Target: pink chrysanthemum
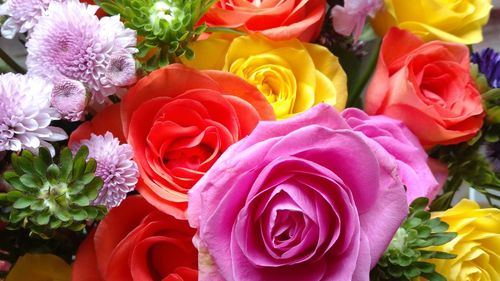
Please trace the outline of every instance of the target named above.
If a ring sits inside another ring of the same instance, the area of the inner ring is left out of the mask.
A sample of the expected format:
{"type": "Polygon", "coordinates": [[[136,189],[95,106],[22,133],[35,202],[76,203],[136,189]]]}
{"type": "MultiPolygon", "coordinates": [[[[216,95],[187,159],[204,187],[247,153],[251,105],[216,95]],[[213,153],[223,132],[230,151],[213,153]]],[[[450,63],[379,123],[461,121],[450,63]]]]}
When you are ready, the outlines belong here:
{"type": "Polygon", "coordinates": [[[99,6],[83,4],[75,0],[68,0],[62,3],[56,2],[51,3],[45,15],[39,18],[39,22],[35,27],[27,44],[28,51],[27,64],[29,72],[54,80],[61,76],[82,82],[92,93],[95,100],[102,103],[105,97],[114,94],[117,90],[117,86],[105,74],[112,58],[118,55],[137,53],[136,44],[136,32],[131,29],[125,28],[118,16],[98,18],[94,15],[99,6]]]}
{"type": "Polygon", "coordinates": [[[0,15],[8,16],[7,20],[3,24],[1,28],[1,33],[4,38],[12,39],[16,33],[20,33],[29,32],[36,24],[39,18],[46,10],[51,2],[60,2],[65,0],[6,0],[0,7],[0,15]]]}
{"type": "Polygon", "coordinates": [[[84,116],[85,112],[85,108],[87,104],[87,93],[85,88],[81,82],[73,80],[66,79],[62,79],[54,83],[54,86],[52,92],[52,106],[58,111],[62,118],[75,122],[81,120],[84,116]]]}
{"type": "Polygon", "coordinates": [[[92,204],[99,205],[104,205],[109,209],[118,206],[125,198],[127,193],[133,190],[138,180],[139,174],[137,164],[132,160],[133,154],[131,146],[127,144],[120,144],[118,139],[113,136],[109,131],[105,135],[99,136],[92,134],[90,139],[81,141],[73,150],[77,151],[81,145],[86,145],[89,150],[89,154],[88,158],[92,158],[96,160],[97,164],[95,175],[103,178],[104,184],[100,191],[98,196],[92,204]]]}
{"type": "Polygon", "coordinates": [[[49,126],[52,120],[58,119],[58,113],[50,105],[52,85],[43,79],[37,77],[33,77],[17,74],[8,73],[0,76],[0,151],[19,151],[23,149],[35,150],[40,146],[48,147],[53,153],[54,149],[47,141],[59,141],[67,138],[67,134],[60,128],[49,126]]]}

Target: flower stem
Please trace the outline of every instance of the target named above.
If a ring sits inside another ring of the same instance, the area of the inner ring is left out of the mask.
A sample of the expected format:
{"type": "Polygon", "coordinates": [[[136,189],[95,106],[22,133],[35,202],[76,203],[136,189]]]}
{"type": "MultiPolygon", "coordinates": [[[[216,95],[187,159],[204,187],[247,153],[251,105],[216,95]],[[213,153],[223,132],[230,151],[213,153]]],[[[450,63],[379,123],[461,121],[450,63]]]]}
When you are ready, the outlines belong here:
{"type": "Polygon", "coordinates": [[[349,94],[349,100],[348,105],[360,108],[364,107],[363,106],[361,95],[372,75],[375,69],[378,60],[379,52],[382,40],[378,39],[373,43],[376,44],[369,57],[367,66],[361,74],[359,80],[353,85],[352,89],[349,94]]]}
{"type": "Polygon", "coordinates": [[[21,66],[13,59],[2,49],[0,47],[0,58],[13,70],[18,73],[25,74],[26,72],[26,70],[21,66]]]}

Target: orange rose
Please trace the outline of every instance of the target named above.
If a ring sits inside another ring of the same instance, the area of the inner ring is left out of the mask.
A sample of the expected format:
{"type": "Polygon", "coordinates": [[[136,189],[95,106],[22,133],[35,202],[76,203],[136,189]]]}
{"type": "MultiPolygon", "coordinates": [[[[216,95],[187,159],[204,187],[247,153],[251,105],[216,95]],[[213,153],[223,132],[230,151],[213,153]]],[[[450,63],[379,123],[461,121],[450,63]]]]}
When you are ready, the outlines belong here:
{"type": "Polygon", "coordinates": [[[274,120],[275,116],[272,108],[263,95],[254,87],[235,75],[220,71],[198,71],[179,64],[174,64],[153,72],[133,86],[122,100],[121,109],[124,132],[128,142],[133,147],[134,157],[140,172],[140,179],[136,189],[152,204],[159,209],[180,219],[184,219],[187,206],[187,192],[203,175],[229,146],[246,136],[252,131],[260,120],[274,120]]]}
{"type": "Polygon", "coordinates": [[[478,132],[483,123],[484,112],[481,102],[481,97],[470,75],[469,51],[465,45],[435,41],[425,43],[420,39],[409,32],[394,28],[384,37],[376,70],[368,89],[365,106],[367,113],[372,115],[381,114],[402,120],[419,139],[423,146],[428,148],[438,144],[455,144],[469,140],[478,132]]]}
{"type": "Polygon", "coordinates": [[[248,32],[260,32],[271,39],[278,40],[297,38],[303,41],[312,41],[319,35],[323,21],[327,4],[325,0],[284,0],[280,1],[272,0],[258,0],[250,1],[228,0],[221,0],[214,4],[199,22],[205,22],[210,26],[219,26],[242,29],[248,32]]]}
{"type": "Polygon", "coordinates": [[[112,209],[96,229],[89,234],[80,246],[73,266],[72,281],[131,281],[160,280],[169,281],[196,281],[198,274],[197,266],[198,254],[191,241],[196,230],[190,228],[187,221],[181,221],[159,211],[140,196],[131,196],[126,199],[117,207],[112,209]]]}

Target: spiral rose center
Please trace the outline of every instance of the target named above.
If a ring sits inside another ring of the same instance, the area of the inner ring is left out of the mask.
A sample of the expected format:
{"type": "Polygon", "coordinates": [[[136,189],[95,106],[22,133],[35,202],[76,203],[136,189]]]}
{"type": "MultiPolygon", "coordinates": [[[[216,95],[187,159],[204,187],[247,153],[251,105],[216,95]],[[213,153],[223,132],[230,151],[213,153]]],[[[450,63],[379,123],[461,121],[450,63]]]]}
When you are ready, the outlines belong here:
{"type": "Polygon", "coordinates": [[[256,56],[252,56],[247,59],[241,58],[235,61],[231,66],[229,71],[241,77],[254,86],[262,93],[273,107],[278,116],[282,114],[285,115],[292,112],[296,97],[297,87],[297,83],[294,74],[290,69],[286,67],[287,63],[281,58],[266,54],[256,56]]]}

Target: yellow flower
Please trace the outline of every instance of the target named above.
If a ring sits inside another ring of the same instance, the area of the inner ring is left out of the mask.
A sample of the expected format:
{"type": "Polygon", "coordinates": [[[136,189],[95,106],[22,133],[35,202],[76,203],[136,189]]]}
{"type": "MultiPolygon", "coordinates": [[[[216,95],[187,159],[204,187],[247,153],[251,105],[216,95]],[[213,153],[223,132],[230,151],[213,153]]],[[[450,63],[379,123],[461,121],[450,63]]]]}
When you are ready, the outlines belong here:
{"type": "Polygon", "coordinates": [[[321,102],[329,103],[340,111],[345,107],[347,96],[347,77],[340,65],[338,59],[324,47],[319,45],[301,42],[295,39],[283,41],[272,41],[260,35],[249,35],[232,39],[219,36],[212,36],[206,40],[196,41],[190,46],[195,52],[195,58],[191,60],[181,60],[184,64],[199,69],[213,69],[227,71],[237,75],[257,87],[266,97],[273,107],[277,117],[281,119],[286,118],[296,113],[302,112],[321,102]]]}
{"type": "Polygon", "coordinates": [[[464,199],[454,207],[444,212],[434,213],[433,217],[439,217],[450,226],[448,231],[457,232],[458,236],[447,244],[429,248],[432,250],[450,253],[458,255],[455,259],[445,260],[428,260],[436,265],[436,271],[442,274],[450,281],[471,281],[475,280],[488,281],[500,281],[500,210],[495,208],[481,209],[477,203],[468,199],[464,199]]]}
{"type": "Polygon", "coordinates": [[[55,255],[47,254],[26,254],[18,259],[18,260],[8,275],[5,281],[71,281],[71,267],[63,260],[55,255]]]}
{"type": "Polygon", "coordinates": [[[438,39],[444,41],[466,44],[474,44],[482,41],[482,27],[487,23],[491,7],[491,0],[385,0],[385,7],[376,16],[372,21],[372,25],[376,32],[383,35],[393,26],[408,30],[427,41],[438,39]]]}

